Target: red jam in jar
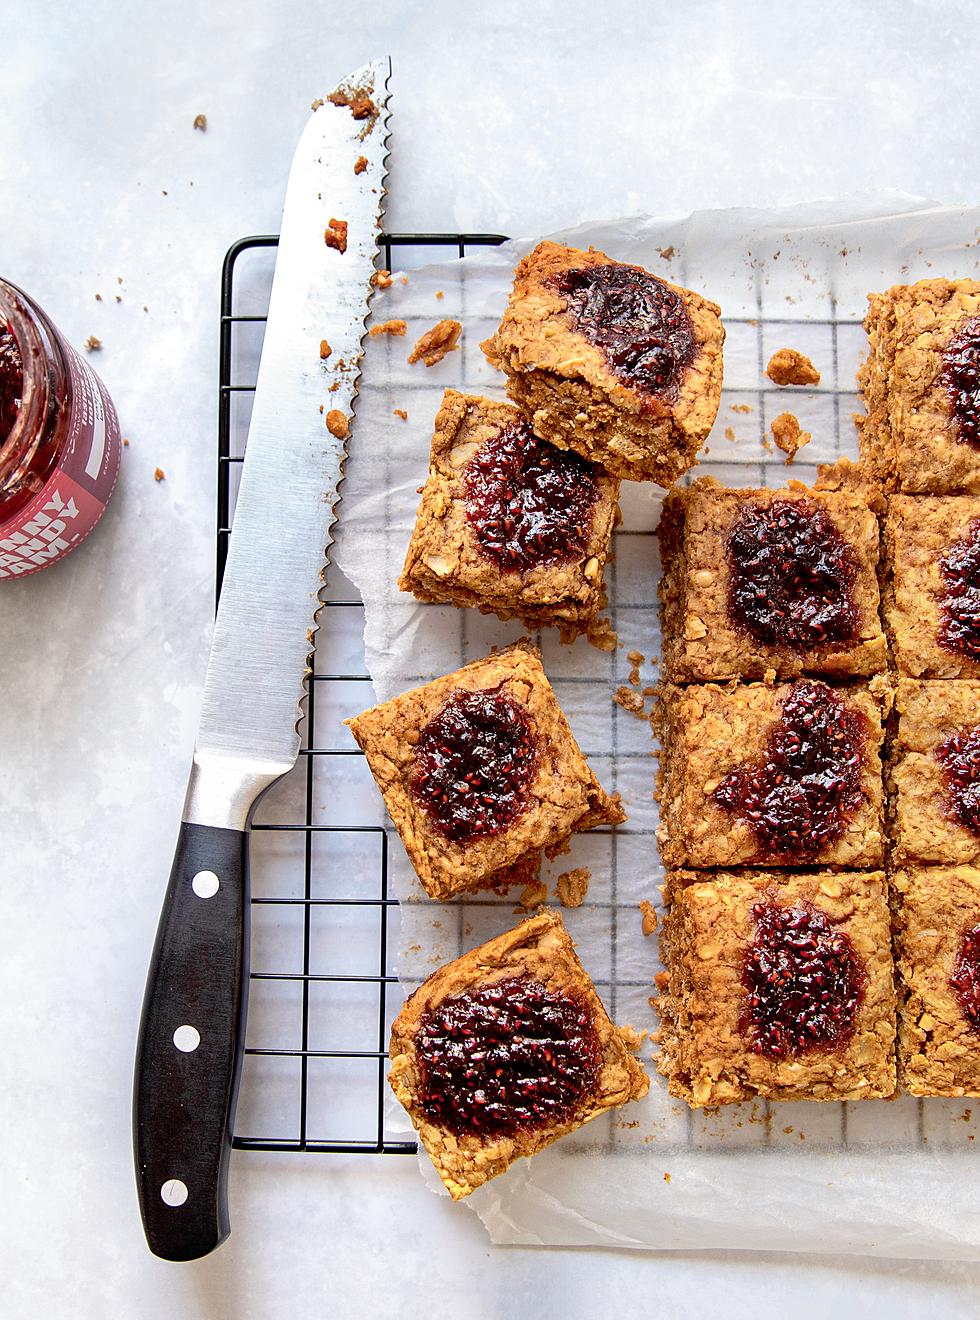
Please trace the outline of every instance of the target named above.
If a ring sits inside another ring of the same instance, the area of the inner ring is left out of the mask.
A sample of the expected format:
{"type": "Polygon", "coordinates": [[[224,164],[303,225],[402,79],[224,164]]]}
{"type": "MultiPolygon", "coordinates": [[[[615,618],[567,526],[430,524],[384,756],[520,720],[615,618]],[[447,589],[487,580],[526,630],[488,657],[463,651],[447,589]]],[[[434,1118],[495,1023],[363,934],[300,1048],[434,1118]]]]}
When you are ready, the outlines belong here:
{"type": "Polygon", "coordinates": [[[16,287],[0,279],[0,580],[25,576],[59,561],[79,545],[103,515],[116,481],[121,453],[118,419],[110,397],[98,377],[67,342],[39,306],[16,287]]]}

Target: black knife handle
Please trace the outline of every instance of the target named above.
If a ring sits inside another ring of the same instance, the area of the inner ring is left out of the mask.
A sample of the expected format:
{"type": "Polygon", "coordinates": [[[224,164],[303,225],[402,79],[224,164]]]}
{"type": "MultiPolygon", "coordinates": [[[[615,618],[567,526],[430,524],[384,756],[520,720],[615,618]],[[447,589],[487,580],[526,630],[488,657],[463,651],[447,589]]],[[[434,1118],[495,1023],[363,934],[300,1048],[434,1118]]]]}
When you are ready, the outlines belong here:
{"type": "Polygon", "coordinates": [[[151,960],[141,1018],[134,1088],[134,1143],[140,1207],[148,1245],[156,1255],[169,1260],[192,1260],[208,1254],[228,1236],[227,1175],[244,1037],[248,980],[248,874],[246,834],[238,830],[183,823],[151,960]]]}

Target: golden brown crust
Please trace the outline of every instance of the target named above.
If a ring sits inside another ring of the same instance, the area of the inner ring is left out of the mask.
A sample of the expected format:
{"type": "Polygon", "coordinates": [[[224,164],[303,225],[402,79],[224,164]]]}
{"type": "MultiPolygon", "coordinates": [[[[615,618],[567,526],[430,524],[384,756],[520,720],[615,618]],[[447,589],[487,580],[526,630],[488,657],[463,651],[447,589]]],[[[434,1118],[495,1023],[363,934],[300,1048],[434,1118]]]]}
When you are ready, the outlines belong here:
{"type": "Polygon", "coordinates": [[[918,863],[980,863],[980,837],[951,817],[947,807],[943,769],[936,757],[937,748],[948,737],[980,725],[980,681],[956,680],[941,682],[900,679],[896,693],[897,729],[889,760],[888,779],[894,862],[902,866],[918,863]]]}
{"type": "Polygon", "coordinates": [[[542,565],[525,572],[503,572],[482,554],[466,518],[463,469],[480,445],[503,429],[524,420],[513,406],[447,389],[435,421],[428,478],[424,487],[398,588],[423,600],[476,608],[505,620],[517,617],[529,627],[558,626],[564,641],[589,628],[603,600],[603,573],[618,512],[619,480],[597,469],[594,475],[600,494],[593,513],[590,537],[582,555],[567,563],[542,565]]]}
{"type": "Polygon", "coordinates": [[[505,1170],[516,1159],[533,1154],[611,1108],[645,1095],[650,1083],[640,1063],[629,1053],[622,1032],[611,1022],[591,980],[581,964],[559,914],[545,911],[438,970],[408,999],[393,1024],[389,1051],[392,1064],[388,1079],[397,1098],[407,1111],[431,1160],[453,1199],[460,1199],[505,1170]],[[579,995],[591,1009],[604,1056],[595,1089],[573,1120],[536,1132],[496,1138],[454,1134],[428,1121],[417,1103],[418,1081],[414,1043],[420,1019],[450,996],[520,974],[529,974],[549,988],[579,995]]]}
{"type": "Polygon", "coordinates": [[[886,668],[886,646],[879,619],[878,559],[880,538],[876,519],[860,491],[809,489],[795,482],[783,490],[726,489],[710,478],[700,478],[687,489],[673,490],[664,501],[658,533],[663,567],[660,587],[665,677],[674,682],[724,680],[736,677],[763,678],[768,671],[790,678],[802,672],[843,675],[871,675],[886,668]],[[858,568],[853,595],[860,619],[859,637],[851,644],[822,646],[801,654],[784,647],[767,647],[740,633],[729,621],[727,612],[728,576],[725,549],[728,535],[742,506],[748,501],[763,503],[775,500],[806,500],[823,508],[854,553],[858,568]]]}
{"type": "Polygon", "coordinates": [[[893,496],[889,501],[884,531],[886,566],[884,612],[899,673],[910,677],[941,678],[980,678],[980,664],[941,647],[937,641],[942,620],[939,599],[944,592],[939,560],[954,542],[967,537],[971,523],[980,517],[980,497],[921,497],[893,496]]]}
{"type": "Polygon", "coordinates": [[[566,314],[567,302],[554,285],[555,277],[568,270],[614,263],[612,258],[592,248],[585,252],[543,241],[517,265],[512,295],[497,332],[482,345],[488,360],[508,376],[508,394],[527,416],[538,435],[562,448],[571,448],[620,477],[655,481],[667,488],[696,462],[697,454],[714,421],[720,399],[724,333],[717,305],[686,289],[671,286],[683,299],[694,333],[697,355],[682,377],[677,398],[672,403],[625,385],[608,365],[604,353],[576,330],[566,314]]]}
{"type": "Polygon", "coordinates": [[[946,866],[900,870],[892,878],[895,900],[896,953],[900,984],[899,1011],[899,1075],[902,1086],[913,1095],[980,1096],[980,1040],[965,1018],[949,982],[963,933],[980,923],[980,871],[970,866],[946,866]]]}
{"type": "Polygon", "coordinates": [[[362,750],[421,883],[431,898],[444,899],[473,888],[502,885],[508,869],[519,863],[522,884],[532,855],[559,848],[574,832],[626,820],[618,799],[606,794],[583,757],[542,668],[538,651],[527,643],[519,643],[345,721],[362,750]],[[456,690],[501,689],[528,715],[540,741],[540,758],[528,791],[529,807],[503,832],[463,844],[450,841],[434,829],[425,810],[410,791],[409,782],[418,735],[456,690]]]}
{"type": "Polygon", "coordinates": [[[980,492],[980,452],[959,440],[949,397],[940,377],[943,351],[964,320],[980,312],[980,283],[970,280],[928,279],[912,285],[896,286],[881,294],[869,294],[865,328],[869,337],[869,355],[858,375],[868,413],[859,430],[861,455],[886,489],[914,493],[980,492]]]}
{"type": "MultiPolygon", "coordinates": [[[[736,767],[765,758],[767,741],[794,686],[753,684],[728,688],[709,683],[685,688],[666,686],[657,707],[656,720],[662,743],[661,763],[663,778],[658,844],[667,868],[707,868],[752,865],[800,865],[799,857],[779,863],[757,860],[757,842],[748,822],[717,806],[712,795],[720,782],[736,767]]],[[[812,865],[860,868],[880,866],[884,859],[884,832],[881,758],[883,705],[887,703],[888,693],[864,684],[838,692],[846,707],[863,715],[868,737],[863,751],[861,781],[862,802],[840,839],[808,862],[812,865]]]]}
{"type": "Polygon", "coordinates": [[[773,1099],[843,1100],[889,1097],[896,1091],[895,999],[885,879],[881,872],[719,873],[706,882],[702,873],[669,873],[666,895],[671,902],[661,932],[662,959],[668,970],[667,986],[657,1002],[661,1020],[659,1071],[669,1079],[669,1091],[695,1108],[731,1103],[757,1096],[773,1099]],[[741,981],[743,960],[754,934],[753,904],[768,900],[789,906],[805,902],[826,913],[833,925],[848,935],[867,977],[862,1001],[857,1011],[853,1039],[840,1051],[815,1051],[777,1061],[755,1053],[740,1024],[745,994],[741,981]]]}

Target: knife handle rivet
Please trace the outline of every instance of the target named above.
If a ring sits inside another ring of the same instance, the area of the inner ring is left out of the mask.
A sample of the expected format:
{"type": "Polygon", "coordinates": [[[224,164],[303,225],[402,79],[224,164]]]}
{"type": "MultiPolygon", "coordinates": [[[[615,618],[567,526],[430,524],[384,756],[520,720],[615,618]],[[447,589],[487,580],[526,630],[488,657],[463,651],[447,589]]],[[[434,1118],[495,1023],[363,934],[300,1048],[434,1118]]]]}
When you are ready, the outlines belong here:
{"type": "Polygon", "coordinates": [[[196,1028],[187,1024],[178,1027],[173,1034],[173,1042],[177,1049],[185,1053],[191,1053],[197,1049],[201,1040],[200,1034],[196,1028]]]}
{"type": "Polygon", "coordinates": [[[219,889],[219,878],[213,871],[203,870],[195,874],[192,880],[192,889],[199,898],[205,899],[213,897],[219,889]]]}
{"type": "Polygon", "coordinates": [[[160,1192],[161,1198],[167,1206],[176,1208],[182,1205],[187,1201],[189,1193],[186,1184],[180,1179],[172,1178],[163,1183],[160,1192]]]}

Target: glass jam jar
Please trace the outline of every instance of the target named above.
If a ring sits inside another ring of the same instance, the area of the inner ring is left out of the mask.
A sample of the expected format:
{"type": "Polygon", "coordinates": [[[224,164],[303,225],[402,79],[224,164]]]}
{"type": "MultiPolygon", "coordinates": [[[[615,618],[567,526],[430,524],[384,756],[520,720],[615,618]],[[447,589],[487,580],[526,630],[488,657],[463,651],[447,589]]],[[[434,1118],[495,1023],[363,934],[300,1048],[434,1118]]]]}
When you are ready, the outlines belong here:
{"type": "Polygon", "coordinates": [[[57,562],[77,547],[98,522],[106,508],[118,474],[121,450],[118,420],[112,401],[98,377],[61,335],[42,309],[17,287],[0,279],[0,580],[21,577],[57,562]]]}

